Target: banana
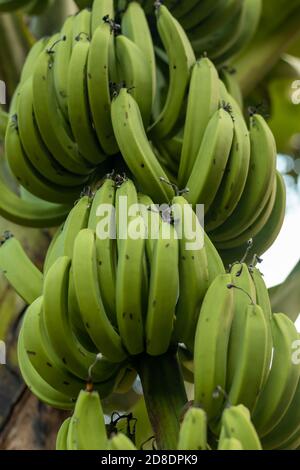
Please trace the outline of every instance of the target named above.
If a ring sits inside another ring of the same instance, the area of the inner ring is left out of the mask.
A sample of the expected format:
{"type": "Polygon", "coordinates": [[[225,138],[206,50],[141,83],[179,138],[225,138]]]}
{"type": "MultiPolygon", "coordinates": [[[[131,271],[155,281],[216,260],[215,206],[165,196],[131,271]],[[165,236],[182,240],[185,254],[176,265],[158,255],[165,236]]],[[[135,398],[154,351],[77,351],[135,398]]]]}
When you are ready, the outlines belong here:
{"type": "Polygon", "coordinates": [[[145,13],[141,5],[137,2],[133,0],[128,6],[122,17],[121,25],[122,33],[136,44],[142,52],[148,65],[148,74],[151,74],[152,78],[152,86],[151,88],[152,104],[156,93],[156,72],[155,55],[151,33],[145,13]]]}
{"type": "Polygon", "coordinates": [[[115,182],[112,178],[108,176],[94,196],[91,207],[88,223],[88,228],[96,232],[96,246],[97,266],[100,290],[103,303],[109,318],[113,325],[117,326],[116,315],[116,300],[115,296],[116,280],[116,246],[115,233],[116,229],[115,224],[114,210],[115,196],[115,182]],[[101,233],[103,228],[104,234],[101,233]]]}
{"type": "Polygon", "coordinates": [[[218,64],[222,64],[237,54],[241,50],[248,45],[255,33],[258,26],[261,15],[262,9],[262,0],[244,0],[241,13],[240,18],[236,32],[233,36],[231,41],[222,53],[219,49],[216,54],[215,59],[218,64]]]}
{"type": "Polygon", "coordinates": [[[161,216],[159,211],[157,207],[149,196],[139,193],[138,196],[138,202],[140,206],[140,211],[145,223],[146,229],[146,241],[145,239],[147,257],[150,263],[153,257],[157,236],[161,222],[161,216]]]}
{"type": "Polygon", "coordinates": [[[63,451],[67,450],[67,439],[70,421],[71,421],[71,417],[65,419],[59,429],[56,439],[56,450],[60,450],[63,451]]]}
{"type": "Polygon", "coordinates": [[[69,173],[60,165],[56,161],[50,153],[44,143],[41,137],[38,129],[33,111],[33,99],[32,76],[21,86],[19,97],[17,103],[17,114],[19,134],[25,153],[33,167],[51,183],[61,186],[75,187],[79,194],[81,185],[87,180],[87,176],[81,176],[69,173]]]}
{"type": "Polygon", "coordinates": [[[180,24],[172,15],[164,5],[159,5],[156,11],[158,32],[168,57],[169,67],[169,88],[164,106],[160,114],[155,122],[150,129],[151,134],[157,139],[164,138],[172,134],[179,119],[186,92],[190,79],[192,68],[195,62],[195,56],[190,43],[185,33],[180,24]]]}
{"type": "Polygon", "coordinates": [[[232,406],[224,410],[222,417],[222,427],[220,437],[220,441],[233,438],[238,440],[242,446],[243,450],[262,450],[261,444],[255,429],[250,419],[250,414],[248,409],[242,405],[232,406]]]}
{"type": "Polygon", "coordinates": [[[62,245],[63,238],[62,236],[62,232],[64,224],[61,224],[53,236],[48,248],[44,262],[43,271],[44,275],[46,275],[49,269],[58,257],[62,255],[63,254],[62,245]]]}
{"type": "Polygon", "coordinates": [[[65,188],[63,194],[60,189],[62,188],[49,182],[35,170],[25,154],[20,138],[19,131],[15,121],[17,118],[15,114],[11,119],[7,127],[5,139],[5,150],[10,169],[19,183],[23,186],[30,192],[39,198],[53,203],[66,202],[72,202],[78,195],[78,188],[65,188]]]}
{"type": "Polygon", "coordinates": [[[169,7],[173,15],[174,16],[179,19],[192,10],[196,5],[200,10],[202,6],[202,5],[206,3],[206,8],[209,7],[209,2],[201,2],[200,8],[199,7],[199,0],[191,0],[185,1],[175,0],[172,2],[171,0],[170,4],[171,3],[169,7]]]}
{"type": "MultiPolygon", "coordinates": [[[[97,165],[105,160],[106,157],[99,145],[95,131],[91,121],[88,98],[87,83],[87,65],[90,48],[90,40],[82,33],[76,37],[72,52],[68,70],[68,83],[67,87],[68,101],[68,111],[71,128],[80,153],[90,165],[97,165]]],[[[85,12],[84,9],[78,16],[85,12]]]]}
{"type": "Polygon", "coordinates": [[[92,17],[91,21],[92,37],[100,24],[101,26],[103,19],[103,17],[107,16],[111,19],[113,20],[114,18],[114,4],[113,0],[94,0],[92,6],[92,17]]]}
{"type": "Polygon", "coordinates": [[[0,267],[7,280],[26,303],[30,304],[42,294],[43,284],[43,275],[37,267],[32,262],[17,239],[10,234],[6,234],[0,246],[0,267]]]}
{"type": "Polygon", "coordinates": [[[79,153],[78,146],[72,139],[70,134],[70,130],[67,123],[62,116],[56,103],[54,88],[53,65],[55,62],[55,54],[51,48],[42,52],[37,60],[33,75],[33,107],[38,127],[45,144],[50,152],[61,165],[70,172],[81,175],[87,175],[92,173],[93,169],[83,158],[79,153]]]}
{"type": "Polygon", "coordinates": [[[118,433],[112,437],[109,442],[109,448],[114,451],[115,451],[122,450],[120,451],[129,450],[137,450],[135,446],[132,442],[126,435],[122,433],[118,433]]]}
{"type": "Polygon", "coordinates": [[[168,350],[173,332],[176,308],[179,292],[179,273],[178,269],[179,253],[179,246],[175,230],[172,224],[168,222],[162,221],[160,225],[159,234],[158,238],[155,243],[154,253],[151,262],[151,267],[148,306],[146,321],[146,347],[147,353],[153,356],[157,356],[163,354],[168,350]]]}
{"type": "Polygon", "coordinates": [[[20,84],[22,84],[26,82],[32,75],[34,66],[36,61],[39,56],[45,49],[48,43],[49,39],[47,36],[46,38],[42,38],[36,41],[29,51],[27,55],[24,63],[22,69],[20,77],[20,84]]]}
{"type": "Polygon", "coordinates": [[[204,230],[204,247],[206,252],[208,264],[208,284],[210,285],[219,274],[225,274],[225,268],[221,258],[220,257],[217,251],[206,232],[204,230]]]}
{"type": "Polygon", "coordinates": [[[88,196],[83,196],[75,203],[66,220],[63,227],[62,232],[61,255],[66,256],[72,259],[75,240],[77,235],[82,229],[87,228],[90,210],[90,201],[88,196]]]}
{"type": "Polygon", "coordinates": [[[125,84],[127,88],[131,90],[132,95],[139,107],[145,129],[147,128],[150,120],[152,104],[152,76],[149,70],[148,62],[144,51],[135,42],[123,35],[116,36],[116,50],[118,73],[121,79],[125,84]]]}
{"type": "Polygon", "coordinates": [[[244,107],[242,91],[238,81],[236,77],[236,70],[229,67],[224,66],[221,70],[220,73],[220,77],[223,82],[225,85],[229,95],[233,98],[238,105],[241,111],[242,111],[244,107]]]}
{"type": "Polygon", "coordinates": [[[243,448],[241,443],[238,439],[234,438],[222,438],[222,440],[220,439],[218,446],[218,450],[224,450],[222,451],[229,450],[243,450],[243,448]]]}
{"type": "Polygon", "coordinates": [[[66,410],[73,409],[75,404],[72,398],[58,391],[46,382],[37,372],[30,362],[24,346],[22,329],[18,339],[17,351],[18,355],[18,363],[23,379],[30,390],[40,401],[54,408],[66,410]]]}
{"type": "Polygon", "coordinates": [[[197,408],[190,408],[186,413],[180,428],[179,439],[177,448],[180,450],[207,450],[207,419],[206,414],[203,409],[197,408]]]}
{"type": "MultiPolygon", "coordinates": [[[[198,1],[198,3],[188,10],[185,15],[180,17],[180,22],[183,28],[188,30],[192,29],[202,21],[206,19],[215,10],[219,8],[226,0],[216,0],[212,2],[208,0],[201,0],[203,1],[198,1]]],[[[183,2],[186,3],[188,2],[183,2]]]]}
{"type": "Polygon", "coordinates": [[[237,247],[247,243],[247,241],[253,238],[258,234],[268,221],[273,210],[275,203],[277,191],[277,178],[275,178],[273,184],[273,189],[268,201],[256,220],[242,233],[236,237],[227,241],[221,242],[216,242],[216,247],[219,249],[228,249],[237,247]]]}
{"type": "Polygon", "coordinates": [[[67,86],[68,82],[67,80],[70,60],[72,51],[73,35],[73,29],[74,15],[70,15],[65,21],[61,30],[60,39],[55,46],[55,60],[53,64],[53,75],[55,94],[58,105],[63,117],[67,120],[69,119],[68,112],[68,93],[67,86]]]}
{"type": "Polygon", "coordinates": [[[233,212],[237,205],[243,193],[247,179],[250,159],[250,141],[248,129],[237,103],[227,92],[226,95],[226,102],[230,106],[233,119],[234,134],[230,153],[225,172],[216,196],[206,217],[206,231],[211,231],[222,225],[233,212]]]}
{"type": "Polygon", "coordinates": [[[84,385],[83,381],[69,373],[67,369],[61,367],[57,360],[57,356],[51,348],[42,328],[42,324],[40,319],[41,311],[43,307],[43,298],[39,296],[28,308],[22,324],[21,333],[25,350],[30,362],[38,374],[53,388],[71,398],[75,398],[84,385]]]}
{"type": "Polygon", "coordinates": [[[68,307],[68,294],[69,276],[71,260],[68,257],[64,256],[58,259],[50,268],[45,278],[43,293],[44,298],[42,316],[42,320],[48,335],[49,340],[59,359],[64,366],[73,374],[83,379],[87,379],[90,366],[94,363],[93,370],[93,378],[97,381],[101,381],[109,379],[118,370],[118,365],[108,364],[107,361],[96,361],[96,355],[89,352],[82,346],[72,331],[68,307]]]}
{"type": "Polygon", "coordinates": [[[189,90],[186,117],[184,129],[182,150],[178,175],[178,184],[182,188],[187,182],[191,173],[197,157],[206,128],[211,118],[219,108],[219,79],[217,70],[209,59],[204,57],[193,66],[189,90]]]}
{"type": "Polygon", "coordinates": [[[294,325],[286,315],[282,314],[275,314],[272,321],[273,343],[274,349],[271,369],[266,384],[261,392],[257,403],[253,412],[253,421],[258,432],[261,437],[266,436],[279,422],[291,403],[298,383],[300,372],[300,365],[292,363],[292,346],[294,341],[298,340],[298,334],[294,325]]]}
{"type": "Polygon", "coordinates": [[[111,109],[113,126],[115,134],[120,150],[125,161],[144,191],[156,202],[162,203],[171,200],[174,195],[174,191],[170,186],[163,183],[160,178],[168,179],[162,167],[158,162],[149,142],[144,129],[138,107],[134,99],[126,89],[123,87],[117,97],[113,100],[111,109]]]}
{"type": "Polygon", "coordinates": [[[257,268],[251,266],[249,269],[255,288],[256,294],[256,299],[257,303],[262,309],[265,316],[267,327],[266,353],[265,361],[267,366],[265,375],[263,383],[265,383],[270,371],[271,361],[272,361],[273,343],[271,323],[272,319],[272,312],[268,290],[261,274],[257,268]]]}
{"type": "Polygon", "coordinates": [[[271,450],[280,448],[284,448],[289,445],[290,440],[292,442],[296,437],[299,441],[300,421],[299,405],[300,395],[300,381],[298,381],[297,389],[296,390],[292,401],[288,409],[278,424],[272,429],[273,430],[261,439],[263,447],[267,450],[271,450]]]}
{"type": "Polygon", "coordinates": [[[202,228],[196,214],[187,202],[181,195],[173,199],[172,206],[175,229],[177,232],[179,240],[179,267],[180,293],[176,309],[176,319],[174,331],[174,335],[178,342],[186,344],[189,350],[193,350],[194,337],[201,306],[204,297],[209,285],[208,261],[204,245],[204,237],[202,228]],[[193,249],[193,245],[198,244],[193,249]]]}
{"type": "Polygon", "coordinates": [[[233,306],[233,291],[227,286],[232,284],[232,277],[229,273],[217,277],[210,286],[204,299],[201,310],[196,332],[194,350],[195,403],[201,406],[206,412],[209,421],[219,415],[223,404],[223,397],[220,393],[216,398],[216,388],[219,387],[224,390],[226,385],[227,359],[228,346],[230,331],[234,313],[233,306]]]}
{"type": "Polygon", "coordinates": [[[111,118],[111,96],[110,83],[112,79],[111,75],[110,54],[111,49],[114,48],[114,37],[109,24],[104,23],[100,24],[95,30],[92,37],[89,50],[87,66],[87,81],[90,110],[98,139],[102,147],[106,154],[111,155],[118,153],[118,147],[114,136],[111,118]]]}
{"type": "Polygon", "coordinates": [[[233,122],[229,113],[222,108],[214,113],[205,131],[203,138],[196,160],[189,178],[187,182],[187,188],[190,190],[186,197],[189,202],[194,206],[198,203],[204,204],[205,214],[211,205],[216,195],[222,180],[229,156],[233,138],[233,122]]]}
{"type": "Polygon", "coordinates": [[[249,270],[246,264],[237,263],[233,265],[231,270],[233,289],[233,310],[234,312],[230,335],[228,354],[228,366],[226,384],[226,391],[230,390],[232,386],[236,372],[239,367],[241,342],[241,338],[242,332],[244,332],[248,317],[247,313],[249,305],[257,303],[255,287],[249,270]]]}
{"type": "Polygon", "coordinates": [[[127,221],[129,222],[125,240],[123,239],[118,252],[118,261],[116,281],[116,307],[118,327],[124,345],[129,354],[134,355],[141,353],[144,349],[143,301],[142,291],[143,277],[143,266],[145,242],[145,226],[142,216],[138,216],[127,221]],[[134,238],[134,232],[131,230],[138,230],[138,238],[134,238]]]}
{"type": "MultiPolygon", "coordinates": [[[[286,208],[286,193],[285,184],[282,176],[277,171],[277,190],[275,202],[272,212],[269,219],[265,225],[253,240],[253,251],[259,256],[266,252],[276,239],[282,227],[286,208]]],[[[218,250],[224,262],[231,263],[242,256],[245,251],[245,245],[241,245],[240,247],[228,250],[218,250]]]]}
{"type": "MultiPolygon", "coordinates": [[[[270,364],[266,362],[268,331],[269,324],[267,325],[264,314],[260,306],[256,305],[249,305],[246,309],[246,318],[242,330],[240,330],[240,343],[237,352],[238,355],[234,374],[231,386],[228,392],[228,400],[231,405],[236,405],[241,403],[247,407],[251,413],[254,407],[264,383],[270,364]]],[[[242,312],[237,312],[238,315],[242,312]]]]}
{"type": "Polygon", "coordinates": [[[89,41],[91,37],[91,13],[90,9],[86,8],[78,12],[74,17],[72,28],[72,41],[73,49],[76,44],[78,40],[78,38],[84,35],[89,41]]]}
{"type": "Polygon", "coordinates": [[[93,231],[89,229],[85,229],[80,231],[76,238],[74,248],[72,265],[74,282],[78,303],[84,324],[88,333],[98,349],[107,359],[113,362],[120,362],[126,358],[126,354],[122,346],[120,335],[114,329],[108,318],[104,308],[99,286],[97,267],[97,261],[95,241],[95,235],[93,231]]]}
{"type": "Polygon", "coordinates": [[[237,206],[231,216],[221,226],[211,233],[211,237],[214,242],[226,241],[238,235],[248,228],[259,215],[262,211],[271,194],[274,180],[276,176],[276,146],[273,134],[262,116],[258,115],[251,116],[250,131],[251,152],[249,170],[244,192],[237,206]]]}
{"type": "Polygon", "coordinates": [[[67,436],[67,450],[105,450],[107,447],[107,440],[105,423],[100,398],[98,392],[94,391],[81,390],[77,399],[74,411],[69,424],[67,436]]]}

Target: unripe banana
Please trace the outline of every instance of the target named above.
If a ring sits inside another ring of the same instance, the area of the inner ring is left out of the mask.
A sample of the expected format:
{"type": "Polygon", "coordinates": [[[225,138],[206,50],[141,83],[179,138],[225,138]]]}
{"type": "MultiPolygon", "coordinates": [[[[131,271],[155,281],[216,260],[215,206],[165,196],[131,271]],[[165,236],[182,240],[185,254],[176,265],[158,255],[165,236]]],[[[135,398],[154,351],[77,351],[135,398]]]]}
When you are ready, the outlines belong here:
{"type": "Polygon", "coordinates": [[[224,410],[222,417],[222,425],[220,437],[220,441],[233,438],[238,440],[241,444],[243,450],[262,450],[261,444],[255,429],[250,419],[250,414],[248,410],[242,404],[237,406],[232,406],[224,410]]]}
{"type": "Polygon", "coordinates": [[[190,408],[186,413],[180,428],[179,438],[178,445],[178,450],[207,450],[207,419],[206,414],[203,409],[197,408],[190,408]]]}

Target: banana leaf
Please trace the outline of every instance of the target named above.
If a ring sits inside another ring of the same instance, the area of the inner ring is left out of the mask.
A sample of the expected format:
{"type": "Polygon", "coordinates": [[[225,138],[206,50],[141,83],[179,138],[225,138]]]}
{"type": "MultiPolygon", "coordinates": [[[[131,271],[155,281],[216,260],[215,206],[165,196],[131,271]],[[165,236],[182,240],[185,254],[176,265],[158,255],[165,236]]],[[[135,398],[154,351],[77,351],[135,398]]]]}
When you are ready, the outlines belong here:
{"type": "Polygon", "coordinates": [[[281,284],[270,289],[269,288],[269,293],[273,312],[282,312],[286,314],[291,320],[295,322],[299,316],[300,310],[300,260],[294,268],[285,281],[281,284]]]}

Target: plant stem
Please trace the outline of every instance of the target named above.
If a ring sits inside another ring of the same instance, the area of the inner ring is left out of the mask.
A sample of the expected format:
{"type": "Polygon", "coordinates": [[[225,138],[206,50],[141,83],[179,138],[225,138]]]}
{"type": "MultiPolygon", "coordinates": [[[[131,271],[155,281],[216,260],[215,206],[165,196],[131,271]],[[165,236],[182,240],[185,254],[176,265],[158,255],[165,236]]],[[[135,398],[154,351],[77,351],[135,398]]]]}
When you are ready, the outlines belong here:
{"type": "Polygon", "coordinates": [[[142,384],[145,401],[148,413],[155,435],[157,445],[160,450],[169,450],[176,449],[177,445],[180,419],[183,409],[187,402],[187,398],[183,380],[176,354],[173,350],[161,356],[154,357],[143,355],[139,358],[137,368],[142,384]]]}

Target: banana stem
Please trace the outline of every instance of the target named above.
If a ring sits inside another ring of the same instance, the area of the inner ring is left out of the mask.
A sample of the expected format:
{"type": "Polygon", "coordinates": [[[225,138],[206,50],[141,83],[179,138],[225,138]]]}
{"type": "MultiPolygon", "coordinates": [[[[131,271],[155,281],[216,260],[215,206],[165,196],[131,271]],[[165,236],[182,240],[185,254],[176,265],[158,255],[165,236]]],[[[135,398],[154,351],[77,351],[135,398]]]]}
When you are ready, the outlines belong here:
{"type": "Polygon", "coordinates": [[[180,418],[185,405],[188,401],[181,372],[176,353],[171,351],[161,356],[155,357],[144,355],[140,357],[137,366],[143,389],[144,397],[148,414],[155,436],[158,449],[163,450],[171,450],[177,448],[180,418]]]}

